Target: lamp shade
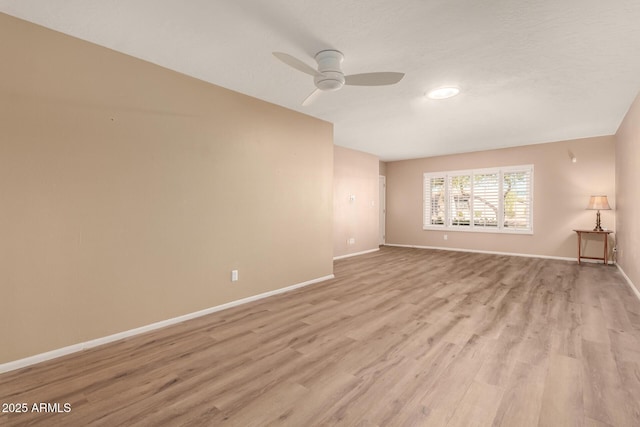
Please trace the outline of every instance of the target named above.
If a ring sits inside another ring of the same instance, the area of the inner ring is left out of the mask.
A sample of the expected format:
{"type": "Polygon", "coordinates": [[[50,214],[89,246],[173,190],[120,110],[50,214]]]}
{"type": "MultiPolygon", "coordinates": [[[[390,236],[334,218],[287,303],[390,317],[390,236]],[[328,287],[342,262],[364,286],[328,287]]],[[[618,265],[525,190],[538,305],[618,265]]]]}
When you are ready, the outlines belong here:
{"type": "Polygon", "coordinates": [[[601,195],[603,196],[591,196],[589,202],[589,203],[586,209],[589,210],[609,210],[611,209],[609,205],[608,200],[606,195],[601,195]]]}

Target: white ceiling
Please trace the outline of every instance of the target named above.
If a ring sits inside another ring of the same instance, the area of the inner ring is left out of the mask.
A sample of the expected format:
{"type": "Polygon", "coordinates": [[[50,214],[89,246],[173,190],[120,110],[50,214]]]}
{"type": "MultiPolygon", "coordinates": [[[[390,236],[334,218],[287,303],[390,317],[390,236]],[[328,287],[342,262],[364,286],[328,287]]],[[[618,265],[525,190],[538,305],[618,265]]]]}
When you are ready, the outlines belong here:
{"type": "Polygon", "coordinates": [[[395,160],[613,134],[640,88],[640,2],[636,0],[484,0],[373,0],[367,1],[307,0],[0,0],[0,11],[90,41],[215,84],[335,123],[335,144],[376,154],[383,160],[395,160]],[[342,70],[347,74],[381,71],[401,71],[407,74],[398,85],[383,87],[345,87],[337,92],[321,94],[311,106],[301,107],[302,100],[314,89],[312,78],[283,64],[271,56],[273,51],[287,52],[315,67],[314,53],[327,48],[339,49],[346,55],[342,70]],[[432,88],[444,85],[458,85],[463,92],[454,98],[437,102],[423,96],[432,88]]]}

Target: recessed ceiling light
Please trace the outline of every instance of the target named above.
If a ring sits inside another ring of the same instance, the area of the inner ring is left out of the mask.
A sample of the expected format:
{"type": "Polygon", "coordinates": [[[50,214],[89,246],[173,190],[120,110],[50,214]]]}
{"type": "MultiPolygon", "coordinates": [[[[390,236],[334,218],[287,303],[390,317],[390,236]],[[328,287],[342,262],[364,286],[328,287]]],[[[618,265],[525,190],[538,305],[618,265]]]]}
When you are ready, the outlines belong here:
{"type": "Polygon", "coordinates": [[[437,100],[449,98],[455,96],[460,92],[459,88],[455,87],[442,87],[433,90],[426,95],[432,99],[437,100]]]}

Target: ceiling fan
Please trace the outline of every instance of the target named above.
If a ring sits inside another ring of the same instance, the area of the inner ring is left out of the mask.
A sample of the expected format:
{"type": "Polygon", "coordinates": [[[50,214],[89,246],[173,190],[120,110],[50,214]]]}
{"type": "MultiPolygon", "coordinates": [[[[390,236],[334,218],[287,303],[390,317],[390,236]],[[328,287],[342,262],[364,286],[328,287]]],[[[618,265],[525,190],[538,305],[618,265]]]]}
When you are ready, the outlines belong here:
{"type": "Polygon", "coordinates": [[[273,52],[274,56],[286,64],[296,69],[314,77],[314,83],[316,88],[302,103],[303,106],[309,105],[318,94],[323,91],[335,91],[340,89],[345,85],[368,86],[379,86],[396,84],[404,77],[404,73],[394,72],[379,72],[356,74],[344,76],[340,66],[345,56],[340,51],[332,49],[319,51],[314,57],[317,63],[317,70],[298,59],[288,54],[280,52],[273,52]]]}

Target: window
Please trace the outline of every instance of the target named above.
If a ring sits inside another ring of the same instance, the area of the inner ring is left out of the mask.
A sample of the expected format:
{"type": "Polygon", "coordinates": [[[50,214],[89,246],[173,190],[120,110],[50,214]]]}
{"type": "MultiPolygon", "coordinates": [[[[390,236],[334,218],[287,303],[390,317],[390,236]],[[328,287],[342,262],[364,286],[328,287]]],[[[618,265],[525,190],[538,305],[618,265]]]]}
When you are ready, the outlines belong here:
{"type": "Polygon", "coordinates": [[[425,204],[425,224],[436,225],[445,225],[444,219],[445,217],[445,177],[433,177],[427,182],[425,179],[425,190],[428,184],[429,199],[425,199],[424,206],[425,204]]]}
{"type": "Polygon", "coordinates": [[[495,230],[498,226],[500,193],[499,188],[500,177],[497,171],[492,173],[482,173],[474,175],[473,186],[473,207],[474,227],[478,227],[491,228],[495,230]]]}
{"type": "Polygon", "coordinates": [[[424,200],[423,229],[436,229],[515,233],[532,233],[533,229],[533,165],[525,165],[490,169],[428,173],[424,174],[424,200]]]}
{"type": "Polygon", "coordinates": [[[453,227],[469,226],[471,221],[471,208],[470,203],[471,181],[469,175],[454,175],[449,177],[448,175],[447,186],[449,197],[449,225],[453,227]]]}

